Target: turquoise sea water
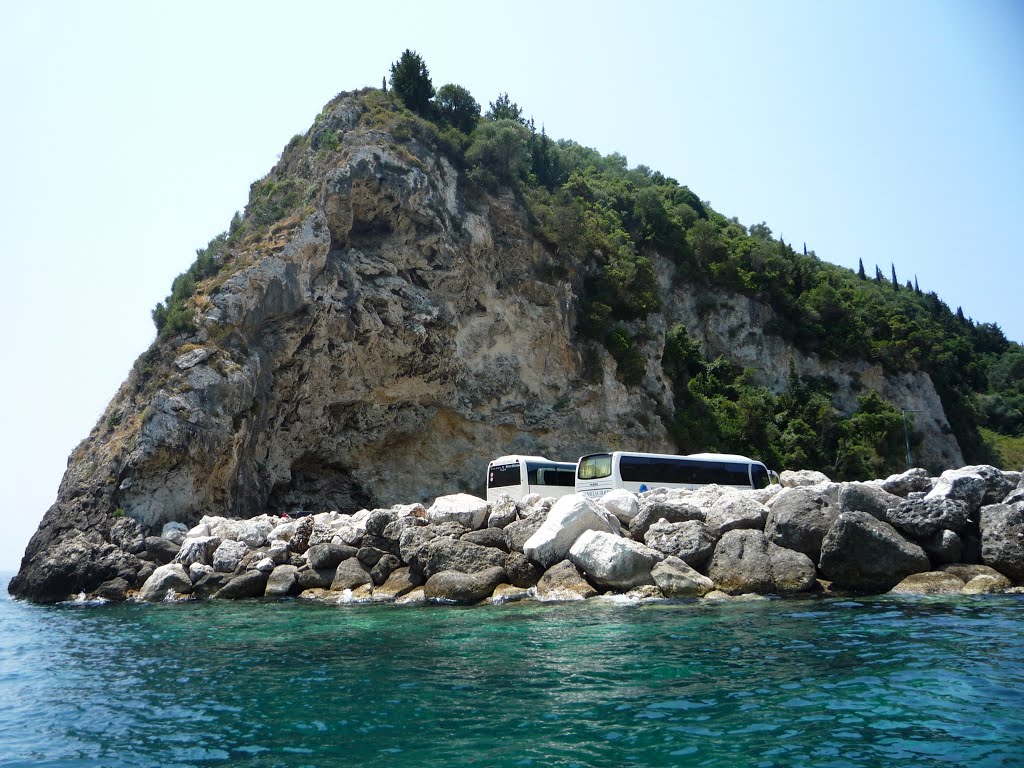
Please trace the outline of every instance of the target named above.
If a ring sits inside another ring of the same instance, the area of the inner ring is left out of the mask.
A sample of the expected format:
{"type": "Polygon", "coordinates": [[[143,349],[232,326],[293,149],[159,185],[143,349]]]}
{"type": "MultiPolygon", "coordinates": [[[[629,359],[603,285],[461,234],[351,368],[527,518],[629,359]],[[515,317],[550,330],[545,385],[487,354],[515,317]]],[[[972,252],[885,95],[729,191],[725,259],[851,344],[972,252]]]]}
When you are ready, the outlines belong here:
{"type": "Polygon", "coordinates": [[[313,605],[297,601],[40,607],[11,601],[0,578],[0,766],[746,766],[1024,766],[1024,600],[1019,596],[782,600],[730,604],[658,603],[515,604],[474,608],[313,605]]]}

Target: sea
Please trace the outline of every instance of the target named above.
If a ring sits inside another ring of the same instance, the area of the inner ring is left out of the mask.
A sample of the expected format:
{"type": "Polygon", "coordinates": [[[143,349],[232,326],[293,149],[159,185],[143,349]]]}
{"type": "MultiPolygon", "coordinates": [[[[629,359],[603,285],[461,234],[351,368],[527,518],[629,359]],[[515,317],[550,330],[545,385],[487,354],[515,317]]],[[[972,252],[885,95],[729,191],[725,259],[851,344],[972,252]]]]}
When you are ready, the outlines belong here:
{"type": "Polygon", "coordinates": [[[69,603],[42,607],[10,599],[0,576],[0,767],[217,766],[716,766],[877,768],[1024,766],[1024,596],[826,598],[715,602],[649,602],[597,599],[574,603],[523,602],[481,607],[316,604],[301,600],[138,604],[69,603]]]}

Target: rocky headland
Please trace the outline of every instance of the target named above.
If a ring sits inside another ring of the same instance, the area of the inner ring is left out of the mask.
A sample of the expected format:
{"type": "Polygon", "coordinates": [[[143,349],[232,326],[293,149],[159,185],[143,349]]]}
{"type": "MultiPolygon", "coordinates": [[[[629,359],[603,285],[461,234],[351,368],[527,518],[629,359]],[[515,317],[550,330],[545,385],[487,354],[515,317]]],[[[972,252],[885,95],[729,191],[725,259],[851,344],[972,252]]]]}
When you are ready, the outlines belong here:
{"type": "MultiPolygon", "coordinates": [[[[605,594],[623,594],[637,599],[724,598],[741,595],[790,595],[810,593],[925,594],[1024,592],[1024,482],[1020,474],[982,466],[949,471],[934,479],[921,469],[866,483],[833,483],[816,472],[785,472],[780,485],[750,491],[710,486],[693,491],[656,489],[639,495],[616,490],[595,501],[578,494],[555,499],[532,496],[518,502],[506,496],[492,503],[464,493],[438,498],[429,507],[416,503],[344,514],[331,510],[296,518],[264,514],[247,520],[206,516],[193,528],[174,521],[150,529],[127,517],[117,520],[103,556],[113,575],[85,598],[149,601],[189,598],[301,598],[339,603],[370,602],[469,604],[527,599],[578,600],[605,594]]],[[[61,548],[47,555],[57,568],[70,553],[61,548]]]]}
{"type": "Polygon", "coordinates": [[[633,331],[637,346],[628,378],[611,352],[578,336],[581,309],[594,274],[593,256],[559,253],[512,190],[473,185],[418,122],[378,91],[368,89],[332,99],[306,134],[294,137],[269,175],[254,184],[245,215],[199,256],[192,274],[176,279],[156,342],[141,356],[88,437],[73,452],[56,498],[29,544],[10,594],[42,603],[86,594],[289,594],[319,589],[380,596],[418,588],[435,595],[439,574],[467,573],[481,596],[497,583],[544,592],[560,572],[581,589],[627,589],[617,570],[601,576],[593,557],[634,559],[644,564],[627,587],[679,594],[662,576],[704,569],[696,583],[728,592],[811,590],[819,577],[854,589],[889,589],[893,578],[964,560],[986,563],[1016,580],[1021,573],[982,556],[984,535],[1020,519],[1020,502],[1006,502],[1014,475],[984,470],[985,493],[937,501],[945,482],[916,475],[916,486],[875,483],[739,493],[710,490],[597,503],[582,501],[487,504],[450,493],[479,491],[489,457],[515,453],[571,458],[596,450],[676,451],[670,429],[676,408],[673,381],[664,364],[669,329],[683,327],[709,360],[721,355],[776,392],[794,375],[828,380],[836,412],[850,413],[865,390],[915,412],[915,459],[934,473],[965,463],[933,381],[921,370],[893,372],[870,360],[820,358],[771,333],[773,309],[749,296],[690,281],[674,261],[651,249],[658,304],[633,331]],[[528,545],[563,518],[590,520],[586,542],[528,545]],[[877,546],[900,563],[869,576],[877,546]],[[760,564],[757,578],[742,575],[752,561],[760,564]],[[318,512],[298,520],[283,520],[297,510],[318,512]]]}

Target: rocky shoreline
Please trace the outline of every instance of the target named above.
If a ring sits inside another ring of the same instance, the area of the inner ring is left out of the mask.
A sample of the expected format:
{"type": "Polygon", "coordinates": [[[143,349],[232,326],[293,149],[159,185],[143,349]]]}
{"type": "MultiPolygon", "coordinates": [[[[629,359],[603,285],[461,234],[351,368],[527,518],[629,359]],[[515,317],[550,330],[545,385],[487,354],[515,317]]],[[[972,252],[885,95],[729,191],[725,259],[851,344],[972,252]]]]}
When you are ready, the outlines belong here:
{"type": "MultiPolygon", "coordinates": [[[[947,471],[936,479],[920,469],[865,483],[833,483],[818,472],[785,472],[780,485],[752,491],[710,486],[694,491],[611,492],[597,501],[576,494],[556,500],[532,496],[518,502],[506,496],[493,503],[465,494],[440,497],[430,506],[411,504],[344,514],[325,512],[298,517],[262,515],[247,520],[207,516],[192,528],[173,522],[149,532],[128,516],[113,520],[103,556],[118,572],[84,594],[88,599],[155,601],[190,597],[222,599],[303,597],[320,601],[470,604],[520,599],[577,600],[604,594],[624,594],[638,599],[717,598],[744,595],[791,595],[808,593],[921,594],[1024,592],[1024,492],[1022,474],[981,466],[947,471]]],[[[73,554],[63,545],[46,557],[66,570],[73,554]]]]}

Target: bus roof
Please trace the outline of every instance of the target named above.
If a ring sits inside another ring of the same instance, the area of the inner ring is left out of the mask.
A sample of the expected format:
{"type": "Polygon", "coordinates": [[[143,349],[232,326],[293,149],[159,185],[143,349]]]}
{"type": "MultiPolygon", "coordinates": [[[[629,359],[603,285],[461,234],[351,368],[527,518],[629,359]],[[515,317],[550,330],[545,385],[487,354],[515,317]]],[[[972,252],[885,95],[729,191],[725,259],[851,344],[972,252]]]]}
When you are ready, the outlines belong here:
{"type": "Polygon", "coordinates": [[[511,463],[521,461],[534,461],[554,465],[576,466],[576,462],[564,462],[551,460],[545,457],[528,455],[507,455],[496,458],[489,462],[489,466],[511,463]]]}

